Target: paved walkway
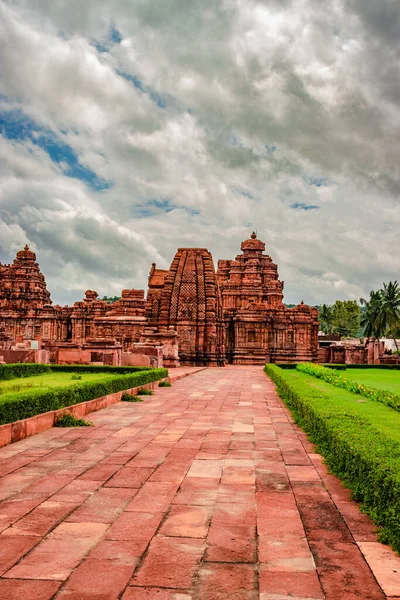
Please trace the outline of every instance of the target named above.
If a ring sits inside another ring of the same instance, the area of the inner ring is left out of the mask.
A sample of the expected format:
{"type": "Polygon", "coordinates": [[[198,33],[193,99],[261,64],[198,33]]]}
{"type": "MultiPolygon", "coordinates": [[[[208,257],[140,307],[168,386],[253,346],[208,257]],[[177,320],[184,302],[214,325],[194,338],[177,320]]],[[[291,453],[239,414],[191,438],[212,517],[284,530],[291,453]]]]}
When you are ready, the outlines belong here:
{"type": "Polygon", "coordinates": [[[122,403],[90,415],[97,427],[90,429],[53,429],[0,450],[0,600],[117,600],[321,600],[378,600],[400,597],[400,559],[376,541],[371,523],[361,513],[335,478],[327,474],[321,460],[295,426],[260,367],[231,367],[202,371],[176,382],[172,388],[160,388],[141,404],[122,403]]]}

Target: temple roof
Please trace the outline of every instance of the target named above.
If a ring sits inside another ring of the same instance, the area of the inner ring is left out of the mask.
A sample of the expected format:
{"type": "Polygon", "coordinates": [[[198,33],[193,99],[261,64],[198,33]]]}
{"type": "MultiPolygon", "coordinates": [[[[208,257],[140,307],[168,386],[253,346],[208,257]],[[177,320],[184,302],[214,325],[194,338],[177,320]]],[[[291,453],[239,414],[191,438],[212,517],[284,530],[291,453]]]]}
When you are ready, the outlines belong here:
{"type": "Polygon", "coordinates": [[[30,250],[28,245],[25,245],[24,249],[17,252],[16,257],[18,259],[36,261],[36,254],[30,250]]]}
{"type": "Polygon", "coordinates": [[[265,251],[265,243],[260,240],[257,239],[257,234],[253,231],[250,238],[241,243],[241,250],[243,251],[256,250],[261,252],[265,251]]]}

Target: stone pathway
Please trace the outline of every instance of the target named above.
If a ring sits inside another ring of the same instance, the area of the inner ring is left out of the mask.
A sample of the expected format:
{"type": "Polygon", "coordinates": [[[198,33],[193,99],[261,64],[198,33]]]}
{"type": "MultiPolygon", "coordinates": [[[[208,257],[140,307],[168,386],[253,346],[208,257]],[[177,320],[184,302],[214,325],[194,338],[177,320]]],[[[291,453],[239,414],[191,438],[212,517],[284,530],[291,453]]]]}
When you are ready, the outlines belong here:
{"type": "Polygon", "coordinates": [[[122,403],[89,415],[97,427],[90,429],[52,429],[0,450],[0,600],[117,600],[311,600],[400,599],[400,558],[376,541],[372,524],[358,509],[336,478],[327,474],[321,460],[303,434],[294,425],[262,369],[254,367],[228,367],[224,369],[207,369],[177,381],[172,388],[160,388],[141,404],[122,403]]]}

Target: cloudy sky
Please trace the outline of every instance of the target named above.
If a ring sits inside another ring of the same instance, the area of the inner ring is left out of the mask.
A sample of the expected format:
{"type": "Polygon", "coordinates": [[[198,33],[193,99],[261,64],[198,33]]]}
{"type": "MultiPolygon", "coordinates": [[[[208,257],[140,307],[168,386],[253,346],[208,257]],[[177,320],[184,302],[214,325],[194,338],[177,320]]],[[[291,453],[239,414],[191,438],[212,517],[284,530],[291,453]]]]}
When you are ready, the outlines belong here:
{"type": "Polygon", "coordinates": [[[178,246],[207,246],[216,260],[233,257],[254,228],[265,242],[285,283],[285,301],[316,303],[358,298],[391,279],[400,279],[399,229],[400,221],[400,4],[396,0],[83,0],[0,0],[0,261],[8,263],[26,242],[36,251],[54,301],[64,304],[80,299],[87,288],[112,296],[125,287],[145,287],[151,263],[167,269],[178,246]]]}

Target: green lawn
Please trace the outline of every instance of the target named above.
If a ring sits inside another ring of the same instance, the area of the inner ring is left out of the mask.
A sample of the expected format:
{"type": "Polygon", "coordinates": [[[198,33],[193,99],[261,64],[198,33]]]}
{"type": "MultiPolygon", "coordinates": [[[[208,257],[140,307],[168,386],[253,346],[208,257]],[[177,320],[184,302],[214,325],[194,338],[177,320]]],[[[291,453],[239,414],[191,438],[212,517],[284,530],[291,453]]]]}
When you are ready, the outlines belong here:
{"type": "Polygon", "coordinates": [[[348,379],[351,379],[370,387],[387,390],[400,395],[400,370],[358,369],[348,369],[344,372],[339,372],[348,379]]]}
{"type": "MultiPolygon", "coordinates": [[[[400,443],[400,413],[385,405],[365,398],[334,386],[310,375],[294,370],[285,370],[285,376],[289,382],[292,378],[307,384],[327,394],[334,399],[338,406],[342,407],[351,406],[359,414],[370,421],[375,428],[381,431],[388,437],[400,443]]],[[[365,370],[361,369],[349,369],[345,372],[347,377],[353,371],[364,374],[365,370]]],[[[382,376],[391,375],[396,375],[400,380],[400,373],[386,372],[382,372],[382,376]]],[[[379,378],[379,374],[374,376],[379,378]]],[[[353,377],[358,381],[360,379],[353,377]]],[[[363,383],[368,383],[364,380],[363,383]]]]}
{"type": "Polygon", "coordinates": [[[32,390],[45,392],[52,388],[62,387],[92,381],[98,381],[103,379],[112,377],[111,373],[79,373],[82,379],[76,380],[72,379],[73,373],[64,373],[54,373],[44,374],[23,378],[17,378],[9,380],[0,380],[0,402],[6,400],[10,393],[25,392],[32,390]]]}

